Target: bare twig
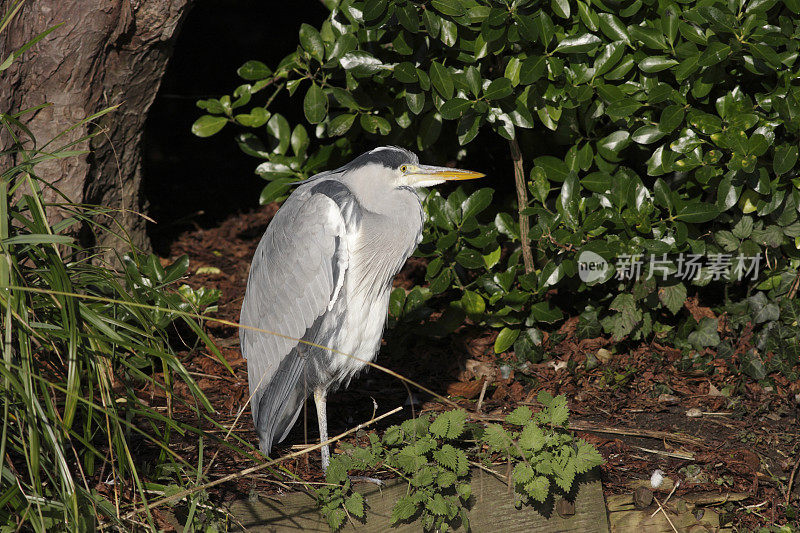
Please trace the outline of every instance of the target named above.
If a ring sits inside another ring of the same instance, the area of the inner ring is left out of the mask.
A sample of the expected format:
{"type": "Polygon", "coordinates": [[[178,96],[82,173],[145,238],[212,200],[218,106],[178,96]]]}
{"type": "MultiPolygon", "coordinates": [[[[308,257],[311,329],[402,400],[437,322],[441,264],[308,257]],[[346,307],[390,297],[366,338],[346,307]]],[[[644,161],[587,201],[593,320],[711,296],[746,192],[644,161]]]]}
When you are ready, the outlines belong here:
{"type": "Polygon", "coordinates": [[[218,479],[177,493],[168,497],[166,497],[129,512],[124,518],[128,519],[142,512],[146,509],[151,509],[164,504],[178,501],[192,494],[254,473],[274,465],[285,460],[301,456],[312,451],[333,443],[361,429],[402,410],[402,405],[392,410],[346,431],[323,442],[310,446],[303,450],[291,453],[283,456],[223,477],[218,479]]]}
{"type": "Polygon", "coordinates": [[[792,470],[788,483],[787,491],[786,496],[786,501],[787,505],[790,503],[792,491],[798,469],[800,466],[800,455],[798,455],[798,458],[792,470]]]}
{"type": "Polygon", "coordinates": [[[484,398],[489,382],[490,381],[484,378],[483,384],[475,410],[476,414],[480,414],[481,409],[484,398]]]}
{"type": "Polygon", "coordinates": [[[520,230],[520,239],[524,265],[526,274],[534,271],[533,257],[529,237],[529,217],[522,212],[527,208],[528,202],[526,183],[524,172],[522,156],[517,139],[512,139],[509,142],[514,169],[514,174],[518,206],[518,214],[520,230]]]}
{"type": "Polygon", "coordinates": [[[708,447],[703,440],[683,434],[655,430],[633,429],[597,426],[581,421],[570,423],[567,429],[575,431],[584,431],[604,433],[652,438],[659,439],[689,444],[706,448],[708,447]]]}
{"type": "Polygon", "coordinates": [[[653,496],[654,501],[658,504],[660,512],[661,511],[662,512],[675,533],[679,533],[675,526],[669,517],[666,510],[655,496],[653,496]]]}
{"type": "MultiPolygon", "coordinates": [[[[664,502],[664,504],[666,504],[674,493],[676,489],[680,486],[680,480],[678,480],[674,485],[671,491],[668,495],[664,502]]],[[[653,518],[659,511],[657,510],[651,514],[651,518],[653,518]]]]}
{"type": "Polygon", "coordinates": [[[694,460],[694,455],[690,453],[682,453],[670,452],[652,449],[636,446],[630,446],[644,452],[678,459],[687,460],[694,460]]]}

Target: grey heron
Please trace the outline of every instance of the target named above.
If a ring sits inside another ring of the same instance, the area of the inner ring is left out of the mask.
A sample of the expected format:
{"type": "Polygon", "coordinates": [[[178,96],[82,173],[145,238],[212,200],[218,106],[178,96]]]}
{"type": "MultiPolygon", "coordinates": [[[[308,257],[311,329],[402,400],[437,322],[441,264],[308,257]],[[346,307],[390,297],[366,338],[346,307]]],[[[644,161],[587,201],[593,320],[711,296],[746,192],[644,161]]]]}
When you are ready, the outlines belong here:
{"type": "MultiPolygon", "coordinates": [[[[240,327],[241,352],[247,360],[252,413],[262,453],[268,455],[273,445],[284,440],[297,419],[309,394],[314,394],[321,442],[327,441],[326,394],[348,384],[377,355],[386,318],[392,281],[420,241],[425,216],[415,188],[432,186],[448,180],[462,180],[483,177],[478,172],[419,164],[416,154],[402,148],[386,146],[373,149],[336,170],[323,172],[304,181],[293,191],[270,222],[252,260],[240,321],[244,325],[282,334],[282,337],[240,327]],[[301,339],[316,346],[294,340],[301,339]]],[[[330,454],[326,444],[322,449],[322,468],[327,470],[330,454]]]]}

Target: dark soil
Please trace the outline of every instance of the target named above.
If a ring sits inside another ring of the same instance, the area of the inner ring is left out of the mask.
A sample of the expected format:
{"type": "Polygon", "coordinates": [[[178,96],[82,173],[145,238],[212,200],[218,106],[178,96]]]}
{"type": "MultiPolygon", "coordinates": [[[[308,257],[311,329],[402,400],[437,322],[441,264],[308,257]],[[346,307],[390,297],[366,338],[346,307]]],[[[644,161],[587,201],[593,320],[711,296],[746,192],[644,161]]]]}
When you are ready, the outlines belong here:
{"type": "MultiPolygon", "coordinates": [[[[488,388],[481,410],[483,418],[497,418],[520,404],[532,402],[540,390],[568,396],[572,423],[581,437],[595,444],[608,462],[602,467],[605,494],[629,493],[634,480],[648,479],[656,468],[673,480],[681,480],[677,495],[693,492],[744,492],[750,497],[723,510],[732,525],[747,529],[769,523],[786,523],[787,487],[800,450],[800,412],[796,400],[800,385],[773,375],[776,387],[763,387],[732,372],[724,360],[714,359],[716,371],[711,377],[677,371],[678,351],[652,342],[618,354],[609,338],[579,339],[575,333],[576,319],[570,319],[558,330],[563,340],[547,348],[553,358],[540,364],[517,366],[508,379],[495,380],[488,388]],[[586,371],[586,356],[604,348],[597,367],[586,371]],[[701,412],[699,417],[686,416],[692,407],[701,412]]],[[[494,356],[492,349],[496,332],[467,324],[445,339],[422,338],[409,326],[388,331],[377,362],[451,398],[473,413],[481,383],[473,378],[483,372],[496,373],[503,360],[516,361],[513,353],[494,356]]],[[[188,285],[218,288],[223,292],[215,318],[237,322],[251,257],[276,206],[271,205],[227,219],[218,227],[186,232],[170,245],[168,260],[186,253],[191,259],[188,285]],[[202,267],[216,267],[218,272],[196,274],[202,267]]],[[[176,406],[175,418],[210,429],[223,437],[228,428],[234,427],[229,441],[238,437],[257,446],[249,407],[236,419],[248,399],[247,367],[239,352],[237,328],[209,321],[206,329],[233,370],[233,375],[205,348],[183,351],[184,362],[215,408],[217,428],[197,419],[188,408],[176,406]]],[[[334,435],[371,418],[376,403],[378,414],[405,405],[404,411],[373,426],[377,432],[412,415],[407,389],[400,381],[374,368],[329,398],[329,432],[334,435]]],[[[251,490],[278,492],[286,476],[271,476],[264,471],[213,488],[216,499],[247,498],[251,490]]],[[[232,452],[226,448],[206,443],[205,460],[219,450],[208,476],[213,480],[258,464],[254,457],[232,452]]],[[[317,438],[316,419],[312,401],[305,418],[273,452],[276,457],[296,450],[291,447],[317,438]]],[[[322,480],[317,452],[284,462],[285,469],[307,480],[322,480]]],[[[425,261],[413,257],[394,283],[405,288],[424,281],[425,261]]],[[[175,446],[189,463],[196,464],[197,438],[187,437],[175,446]]],[[[417,412],[445,409],[444,404],[414,390],[417,412]]],[[[714,312],[689,299],[687,310],[702,317],[714,312]]],[[[748,339],[740,339],[738,350],[746,348],[748,339]]],[[[798,488],[792,498],[797,509],[798,488]]],[[[186,397],[186,388],[175,391],[186,397]]]]}

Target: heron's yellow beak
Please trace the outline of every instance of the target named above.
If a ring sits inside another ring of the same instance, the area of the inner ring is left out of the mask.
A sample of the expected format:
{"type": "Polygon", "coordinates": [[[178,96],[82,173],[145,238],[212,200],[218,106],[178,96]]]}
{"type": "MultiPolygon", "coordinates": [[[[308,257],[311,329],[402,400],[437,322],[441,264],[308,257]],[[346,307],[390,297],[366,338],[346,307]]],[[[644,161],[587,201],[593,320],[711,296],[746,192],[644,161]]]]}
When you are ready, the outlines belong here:
{"type": "Polygon", "coordinates": [[[480,178],[486,176],[483,173],[467,170],[453,168],[424,165],[413,166],[409,165],[407,169],[404,173],[405,181],[412,186],[421,186],[423,187],[437,184],[446,181],[467,180],[480,178]]]}

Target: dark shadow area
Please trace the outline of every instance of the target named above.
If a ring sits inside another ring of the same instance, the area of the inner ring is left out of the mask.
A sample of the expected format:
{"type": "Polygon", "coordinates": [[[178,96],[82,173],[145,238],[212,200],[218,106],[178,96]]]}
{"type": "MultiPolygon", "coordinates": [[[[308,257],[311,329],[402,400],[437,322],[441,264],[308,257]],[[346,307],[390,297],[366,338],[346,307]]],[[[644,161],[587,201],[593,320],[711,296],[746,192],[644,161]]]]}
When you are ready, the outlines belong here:
{"type": "MultiPolygon", "coordinates": [[[[150,110],[145,128],[144,149],[144,194],[149,205],[147,212],[158,224],[148,224],[148,232],[157,253],[166,254],[169,245],[181,231],[198,227],[207,228],[218,224],[229,215],[257,207],[259,193],[264,183],[254,172],[257,161],[241,152],[233,139],[234,130],[230,125],[217,135],[203,139],[194,136],[189,129],[202,112],[194,103],[201,98],[216,97],[230,92],[243,81],[236,74],[236,69],[249,59],[258,59],[272,66],[297,47],[299,26],[303,23],[319,25],[328,13],[320,2],[308,2],[292,10],[259,0],[198,0],[183,25],[159,92],[150,110]]],[[[275,105],[290,121],[302,119],[300,104],[286,98],[286,102],[276,101],[275,105]]]]}

